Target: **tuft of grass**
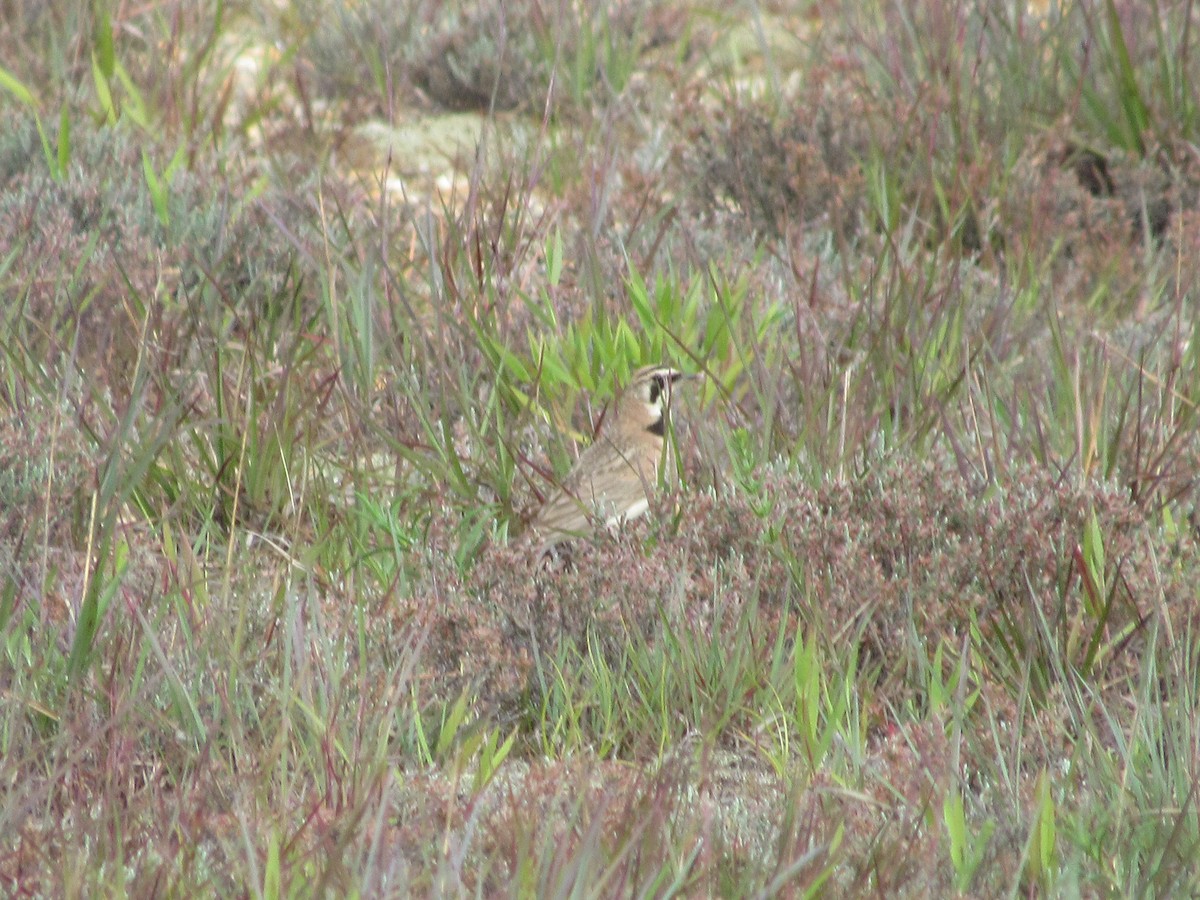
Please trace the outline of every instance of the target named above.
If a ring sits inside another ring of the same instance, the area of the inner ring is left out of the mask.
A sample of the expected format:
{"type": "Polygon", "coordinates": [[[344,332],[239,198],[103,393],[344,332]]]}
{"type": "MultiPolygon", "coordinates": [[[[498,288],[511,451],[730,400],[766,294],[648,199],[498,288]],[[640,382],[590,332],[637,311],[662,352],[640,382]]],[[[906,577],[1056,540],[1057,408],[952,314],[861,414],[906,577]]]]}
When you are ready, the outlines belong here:
{"type": "Polygon", "coordinates": [[[9,4],[0,43],[0,104],[15,124],[0,140],[0,800],[0,882],[10,894],[424,894],[1196,894],[1196,676],[1196,196],[1191,7],[1106,3],[1038,15],[1036,6],[874,3],[733,12],[689,4],[307,2],[284,9],[252,2],[80,10],[77,4],[9,4]],[[520,533],[550,478],[603,424],[602,404],[638,364],[664,360],[704,376],[673,417],[679,456],[642,521],[579,543],[562,569],[538,567],[520,533]],[[359,159],[360,137],[404,126],[390,159],[359,159]],[[433,139],[447,109],[478,143],[448,151],[433,139]]]}

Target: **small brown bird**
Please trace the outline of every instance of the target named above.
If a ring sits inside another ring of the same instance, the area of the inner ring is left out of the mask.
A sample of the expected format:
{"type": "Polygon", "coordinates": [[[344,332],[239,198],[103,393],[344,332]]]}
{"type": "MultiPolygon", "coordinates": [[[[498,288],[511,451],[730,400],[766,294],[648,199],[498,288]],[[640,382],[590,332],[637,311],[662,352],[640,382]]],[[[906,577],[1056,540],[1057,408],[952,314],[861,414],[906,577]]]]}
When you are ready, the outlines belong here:
{"type": "Polygon", "coordinates": [[[674,383],[693,377],[666,366],[647,366],[636,371],[629,385],[615,400],[600,435],[580,456],[558,488],[546,501],[530,527],[543,541],[539,555],[543,555],[561,541],[592,532],[597,524],[613,527],[643,515],[649,507],[648,495],[657,481],[660,462],[665,456],[668,411],[674,383]]]}

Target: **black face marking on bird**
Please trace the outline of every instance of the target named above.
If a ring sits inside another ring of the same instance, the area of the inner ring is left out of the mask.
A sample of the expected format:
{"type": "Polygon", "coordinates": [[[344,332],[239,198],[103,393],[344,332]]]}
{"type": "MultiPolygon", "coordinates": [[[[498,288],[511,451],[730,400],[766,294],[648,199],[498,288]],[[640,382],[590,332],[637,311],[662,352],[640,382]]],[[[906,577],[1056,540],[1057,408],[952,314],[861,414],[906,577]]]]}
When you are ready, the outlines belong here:
{"type": "Polygon", "coordinates": [[[660,396],[664,390],[665,385],[663,375],[655,374],[650,378],[649,393],[649,402],[653,404],[657,403],[660,396]]]}
{"type": "Polygon", "coordinates": [[[669,396],[670,386],[683,377],[683,373],[668,368],[650,375],[648,386],[648,403],[657,404],[661,398],[669,396]]]}
{"type": "Polygon", "coordinates": [[[665,417],[660,415],[654,422],[647,426],[645,430],[651,434],[661,438],[665,436],[665,417]]]}

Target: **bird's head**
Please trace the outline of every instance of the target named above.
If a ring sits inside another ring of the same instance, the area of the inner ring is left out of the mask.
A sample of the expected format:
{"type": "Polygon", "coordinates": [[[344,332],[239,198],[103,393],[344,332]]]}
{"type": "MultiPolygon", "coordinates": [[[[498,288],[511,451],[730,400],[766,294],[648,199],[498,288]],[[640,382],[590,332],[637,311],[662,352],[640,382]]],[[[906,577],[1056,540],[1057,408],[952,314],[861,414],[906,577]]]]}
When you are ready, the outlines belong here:
{"type": "Polygon", "coordinates": [[[671,367],[659,365],[641,367],[635,372],[618,405],[617,414],[623,428],[648,432],[661,438],[665,431],[665,419],[670,403],[673,384],[693,377],[671,367]]]}

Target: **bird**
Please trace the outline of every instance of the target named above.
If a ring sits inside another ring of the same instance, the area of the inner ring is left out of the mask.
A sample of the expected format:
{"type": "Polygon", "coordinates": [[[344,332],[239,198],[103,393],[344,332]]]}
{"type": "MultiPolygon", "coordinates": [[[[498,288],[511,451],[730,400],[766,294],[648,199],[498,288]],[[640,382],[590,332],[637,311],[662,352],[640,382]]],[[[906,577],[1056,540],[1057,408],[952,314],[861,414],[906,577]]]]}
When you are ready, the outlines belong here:
{"type": "Polygon", "coordinates": [[[696,377],[665,365],[651,365],[639,368],[606,413],[600,434],[578,458],[566,476],[544,503],[531,524],[532,532],[542,540],[538,555],[545,556],[563,541],[594,532],[598,523],[610,529],[637,518],[649,510],[649,492],[657,482],[660,463],[664,459],[668,430],[667,423],[673,387],[679,382],[696,377]]]}

